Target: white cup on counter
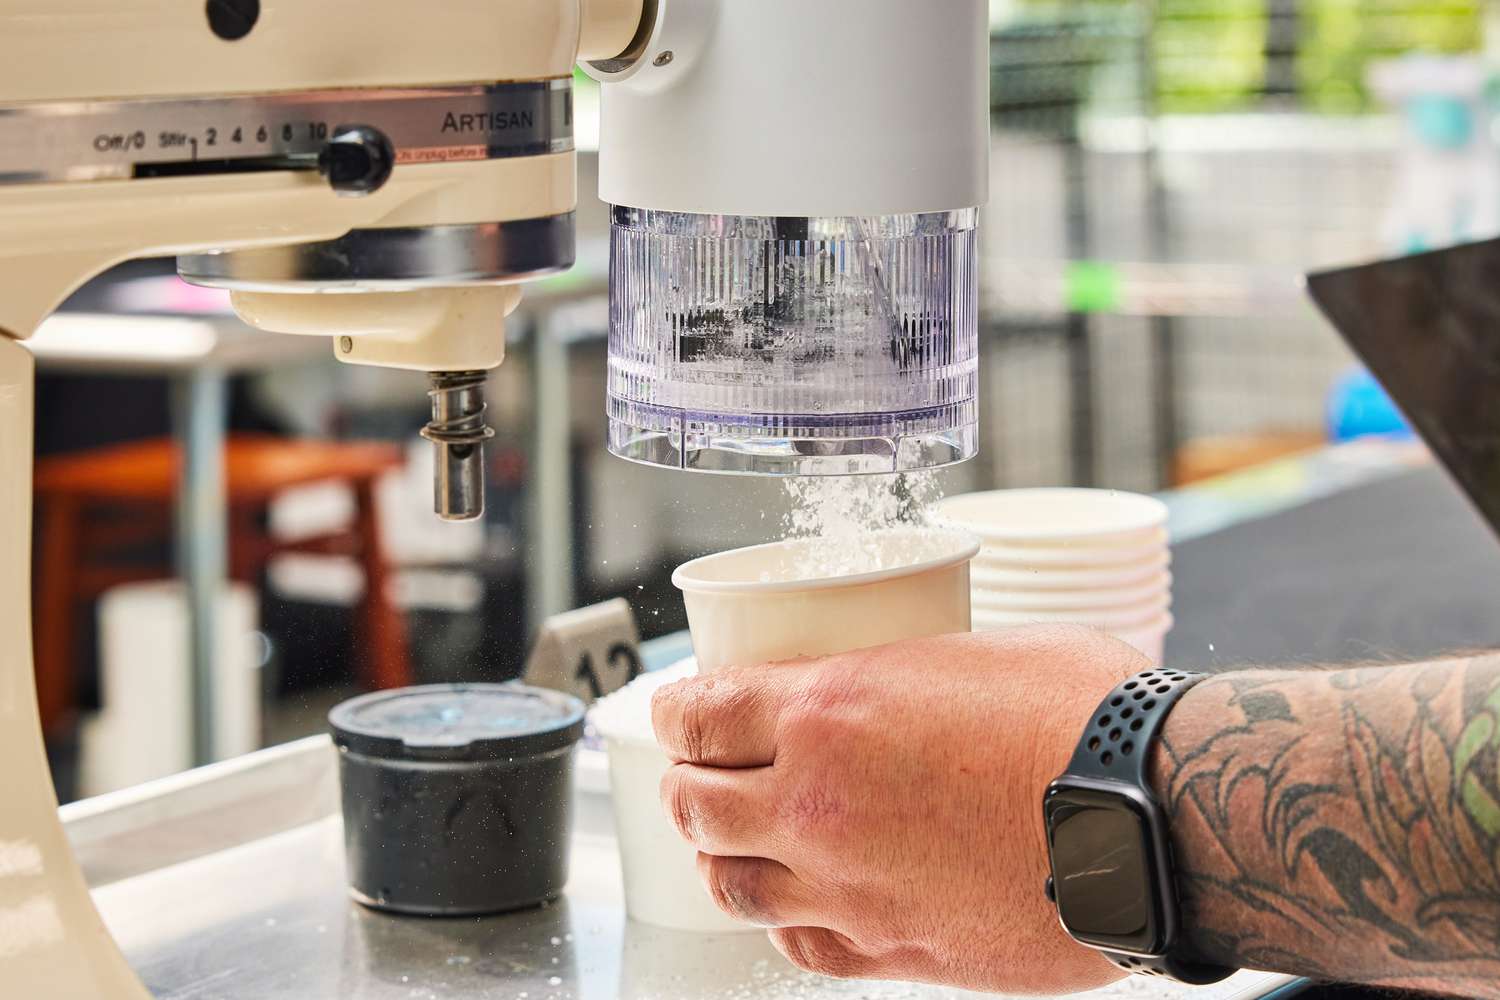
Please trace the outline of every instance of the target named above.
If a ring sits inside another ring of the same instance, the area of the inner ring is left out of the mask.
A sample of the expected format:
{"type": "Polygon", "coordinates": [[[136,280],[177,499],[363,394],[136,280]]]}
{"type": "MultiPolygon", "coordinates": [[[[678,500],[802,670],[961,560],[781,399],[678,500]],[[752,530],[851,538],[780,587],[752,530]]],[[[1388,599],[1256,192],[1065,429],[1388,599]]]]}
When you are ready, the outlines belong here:
{"type": "Polygon", "coordinates": [[[655,741],[650,722],[650,699],[657,688],[697,672],[691,660],[668,669],[641,675],[624,689],[598,701],[588,716],[604,742],[609,764],[611,798],[620,855],[627,913],[635,920],[657,927],[707,933],[755,930],[730,918],[716,906],[701,882],[696,866],[696,852],[684,841],[665,815],[658,790],[671,762],[655,741]]]}

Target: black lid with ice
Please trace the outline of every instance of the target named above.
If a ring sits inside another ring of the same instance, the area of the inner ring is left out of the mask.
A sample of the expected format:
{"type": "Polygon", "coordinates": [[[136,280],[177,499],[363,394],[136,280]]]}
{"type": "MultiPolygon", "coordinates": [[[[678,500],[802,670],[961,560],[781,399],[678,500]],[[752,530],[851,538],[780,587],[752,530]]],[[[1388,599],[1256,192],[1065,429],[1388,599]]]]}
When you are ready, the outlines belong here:
{"type": "Polygon", "coordinates": [[[334,741],[341,748],[375,757],[416,760],[476,761],[531,756],[571,746],[583,733],[585,707],[580,700],[563,693],[512,682],[500,684],[433,684],[371,693],[343,702],[330,711],[329,721],[334,741]]]}

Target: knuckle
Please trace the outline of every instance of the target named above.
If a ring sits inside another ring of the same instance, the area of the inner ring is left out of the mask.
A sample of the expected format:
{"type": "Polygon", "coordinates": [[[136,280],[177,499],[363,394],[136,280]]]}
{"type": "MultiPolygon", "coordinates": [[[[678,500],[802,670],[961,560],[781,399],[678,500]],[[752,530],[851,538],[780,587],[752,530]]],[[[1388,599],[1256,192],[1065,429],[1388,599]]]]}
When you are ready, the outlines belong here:
{"type": "Polygon", "coordinates": [[[792,964],[805,971],[834,978],[852,978],[861,976],[867,964],[851,949],[825,930],[814,928],[792,928],[772,932],[773,943],[792,964]]]}
{"type": "Polygon", "coordinates": [[[682,765],[676,765],[668,769],[661,782],[661,801],[668,818],[681,837],[690,842],[696,842],[700,836],[700,812],[693,788],[682,765]]]}
{"type": "Polygon", "coordinates": [[[753,923],[767,923],[766,917],[770,911],[770,901],[764,898],[761,872],[756,866],[739,863],[734,860],[710,855],[701,855],[702,875],[711,897],[718,908],[737,920],[753,923]]]}
{"type": "Polygon", "coordinates": [[[779,810],[780,825],[799,846],[808,846],[812,843],[836,840],[845,824],[849,808],[847,800],[837,789],[837,782],[832,774],[820,773],[811,780],[800,783],[781,799],[779,810]]]}
{"type": "Polygon", "coordinates": [[[854,804],[851,794],[862,786],[852,763],[859,755],[850,751],[861,742],[860,726],[856,721],[823,716],[797,721],[795,734],[784,734],[781,739],[788,752],[789,766],[782,780],[780,792],[772,808],[777,831],[796,845],[806,847],[837,840],[847,824],[854,804]]]}
{"type": "Polygon", "coordinates": [[[653,728],[661,742],[667,742],[673,737],[674,719],[679,715],[678,704],[685,682],[677,681],[658,688],[654,693],[651,700],[651,713],[653,728]]]}
{"type": "Polygon", "coordinates": [[[692,761],[705,760],[714,749],[711,744],[712,720],[714,715],[716,699],[715,690],[711,684],[707,683],[693,686],[682,695],[679,729],[681,749],[686,757],[692,761]]]}

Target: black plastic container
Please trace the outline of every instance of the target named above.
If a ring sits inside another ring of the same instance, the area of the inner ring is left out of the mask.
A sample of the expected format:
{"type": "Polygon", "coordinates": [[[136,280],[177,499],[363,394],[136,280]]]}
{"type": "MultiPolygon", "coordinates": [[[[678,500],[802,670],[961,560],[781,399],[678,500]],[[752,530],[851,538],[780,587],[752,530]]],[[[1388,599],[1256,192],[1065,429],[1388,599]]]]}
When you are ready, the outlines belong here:
{"type": "Polygon", "coordinates": [[[512,684],[429,685],[373,693],[338,704],[328,715],[333,738],[340,751],[340,774],[348,876],[352,897],[373,908],[422,915],[470,915],[524,908],[557,897],[566,882],[571,813],[573,749],[583,730],[584,704],[560,692],[512,684]]]}

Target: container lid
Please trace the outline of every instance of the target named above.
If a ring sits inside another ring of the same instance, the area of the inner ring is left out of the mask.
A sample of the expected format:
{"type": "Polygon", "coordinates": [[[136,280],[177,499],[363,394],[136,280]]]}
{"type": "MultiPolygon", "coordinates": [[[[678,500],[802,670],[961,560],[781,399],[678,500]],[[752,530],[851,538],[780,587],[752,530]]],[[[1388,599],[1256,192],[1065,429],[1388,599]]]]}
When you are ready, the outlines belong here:
{"type": "Polygon", "coordinates": [[[437,684],[374,692],[340,703],[328,715],[333,739],[338,746],[370,756],[398,759],[477,761],[541,754],[573,745],[583,733],[585,706],[575,696],[513,682],[501,684],[437,684]]]}

